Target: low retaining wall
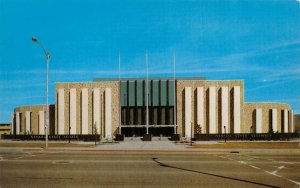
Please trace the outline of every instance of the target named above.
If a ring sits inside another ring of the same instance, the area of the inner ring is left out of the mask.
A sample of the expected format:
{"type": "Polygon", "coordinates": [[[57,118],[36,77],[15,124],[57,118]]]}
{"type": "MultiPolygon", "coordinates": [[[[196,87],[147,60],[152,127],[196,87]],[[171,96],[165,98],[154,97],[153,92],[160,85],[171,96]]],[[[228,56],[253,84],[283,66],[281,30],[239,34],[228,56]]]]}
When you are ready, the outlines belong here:
{"type": "MultiPolygon", "coordinates": [[[[89,134],[91,135],[48,135],[48,140],[70,140],[87,141],[95,141],[96,138],[96,141],[99,141],[101,137],[101,135],[93,135],[89,134]]],[[[2,135],[1,139],[10,139],[27,140],[45,140],[45,135],[2,135]]]]}
{"type": "MultiPolygon", "coordinates": [[[[193,140],[198,141],[220,140],[225,140],[225,136],[227,140],[245,140],[249,141],[250,140],[281,140],[300,139],[300,133],[262,133],[258,134],[250,133],[247,133],[243,134],[195,134],[193,140]]],[[[89,134],[91,135],[49,135],[48,138],[50,140],[67,140],[90,141],[98,141],[101,139],[101,135],[93,135],[89,134]]],[[[2,134],[1,139],[8,139],[29,140],[45,140],[45,135],[3,135],[2,134]]],[[[180,135],[175,135],[178,140],[180,139],[180,135]]],[[[172,139],[174,140],[175,138],[173,135],[172,139]]]]}
{"type": "Polygon", "coordinates": [[[298,138],[300,138],[300,134],[298,133],[258,133],[260,134],[252,133],[246,133],[244,134],[195,134],[194,136],[194,140],[199,141],[219,140],[225,140],[225,136],[226,138],[226,140],[271,140],[288,140],[298,138]]]}

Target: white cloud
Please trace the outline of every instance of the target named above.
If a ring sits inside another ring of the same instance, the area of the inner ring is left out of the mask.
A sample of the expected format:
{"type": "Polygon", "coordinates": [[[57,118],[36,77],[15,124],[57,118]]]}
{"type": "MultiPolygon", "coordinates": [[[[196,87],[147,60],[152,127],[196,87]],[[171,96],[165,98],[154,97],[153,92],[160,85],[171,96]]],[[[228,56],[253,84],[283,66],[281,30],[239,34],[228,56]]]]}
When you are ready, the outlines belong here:
{"type": "Polygon", "coordinates": [[[284,81],[279,81],[271,83],[267,83],[259,86],[248,89],[247,89],[244,91],[248,93],[250,92],[258,90],[265,88],[266,88],[277,85],[284,84],[291,81],[292,80],[282,80],[284,81]]]}

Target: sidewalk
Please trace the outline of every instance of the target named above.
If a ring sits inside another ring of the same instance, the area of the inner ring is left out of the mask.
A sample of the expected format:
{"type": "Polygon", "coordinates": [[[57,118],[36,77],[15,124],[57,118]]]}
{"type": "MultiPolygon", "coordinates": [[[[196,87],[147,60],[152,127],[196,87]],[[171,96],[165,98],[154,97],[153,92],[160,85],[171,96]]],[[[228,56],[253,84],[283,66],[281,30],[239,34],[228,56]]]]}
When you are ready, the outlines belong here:
{"type": "Polygon", "coordinates": [[[105,150],[169,150],[184,150],[188,149],[186,145],[178,145],[171,141],[161,140],[144,141],[140,140],[128,140],[126,139],[125,141],[117,143],[118,144],[101,144],[94,147],[94,149],[105,150]]]}
{"type": "MultiPolygon", "coordinates": [[[[51,141],[53,147],[49,144],[48,151],[71,151],[104,152],[221,152],[244,151],[250,152],[255,151],[276,151],[274,150],[288,151],[288,148],[261,148],[239,147],[235,147],[236,144],[242,144],[245,142],[226,142],[232,147],[223,147],[222,145],[226,143],[215,141],[201,141],[193,142],[193,147],[188,143],[176,143],[165,138],[153,137],[152,141],[142,141],[141,137],[127,138],[123,141],[119,142],[98,142],[96,146],[94,142],[79,142],[71,141],[70,145],[66,142],[61,142],[51,141]],[[202,146],[198,147],[200,143],[202,146]],[[55,148],[53,144],[56,144],[55,148]]],[[[0,143],[13,143],[17,145],[13,146],[14,147],[6,146],[1,147],[1,151],[8,150],[39,150],[44,151],[44,141],[30,142],[26,142],[6,140],[0,140],[0,143]],[[35,143],[40,143],[39,147],[32,145],[35,143]]],[[[259,142],[251,142],[251,144],[259,144],[259,142]]],[[[295,142],[299,145],[299,149],[300,147],[299,142],[295,142]]]]}

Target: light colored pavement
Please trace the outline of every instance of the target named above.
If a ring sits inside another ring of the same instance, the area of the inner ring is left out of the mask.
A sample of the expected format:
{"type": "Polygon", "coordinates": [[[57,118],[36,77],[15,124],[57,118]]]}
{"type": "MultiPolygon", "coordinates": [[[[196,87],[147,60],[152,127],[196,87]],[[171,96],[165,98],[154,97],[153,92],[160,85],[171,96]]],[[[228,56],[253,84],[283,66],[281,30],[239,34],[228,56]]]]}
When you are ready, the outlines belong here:
{"type": "Polygon", "coordinates": [[[106,150],[168,150],[166,151],[175,150],[185,150],[191,147],[181,144],[174,144],[174,142],[170,141],[166,138],[159,139],[158,137],[152,139],[154,140],[150,141],[142,141],[140,137],[135,137],[137,138],[126,138],[125,141],[117,143],[118,144],[100,144],[96,146],[95,145],[95,149],[106,150]]]}
{"type": "MultiPolygon", "coordinates": [[[[248,152],[257,151],[269,151],[265,149],[270,143],[272,147],[268,148],[273,151],[277,150],[280,151],[289,152],[290,148],[278,147],[283,144],[284,146],[284,142],[270,142],[266,142],[269,144],[262,143],[265,147],[249,147],[254,144],[258,145],[260,141],[254,142],[250,142],[248,146],[247,143],[240,142],[244,147],[235,147],[237,142],[229,142],[225,145],[231,147],[224,147],[224,142],[210,141],[203,141],[193,142],[193,145],[201,144],[201,147],[191,147],[189,143],[174,143],[173,141],[169,141],[168,138],[164,138],[154,137],[152,141],[142,141],[140,137],[135,138],[125,138],[125,141],[121,142],[113,142],[115,143],[103,142],[97,143],[97,145],[93,142],[72,141],[70,146],[67,141],[59,142],[51,141],[50,146],[52,145],[54,147],[49,147],[48,151],[76,151],[87,150],[110,151],[132,151],[130,152],[139,151],[143,151],[148,152],[155,151],[159,152],[163,151],[172,152],[187,152],[208,151],[212,152],[223,151],[250,151],[248,152]]],[[[30,141],[28,142],[18,141],[0,140],[0,146],[6,146],[0,148],[1,151],[18,150],[28,149],[35,150],[43,150],[44,142],[42,141],[30,141]],[[9,145],[14,145],[10,147],[9,145]]],[[[300,145],[298,141],[291,141],[289,145],[295,143],[299,145],[299,147],[293,147],[293,149],[300,150],[300,145]]]]}
{"type": "MultiPolygon", "coordinates": [[[[49,150],[117,150],[124,151],[128,150],[139,151],[186,151],[196,150],[202,150],[197,148],[192,148],[188,143],[184,144],[176,144],[172,141],[165,137],[164,138],[154,137],[152,141],[142,141],[141,137],[137,137],[133,138],[129,137],[130,138],[125,138],[125,141],[112,143],[106,142],[101,142],[96,144],[95,146],[94,142],[71,141],[71,144],[78,144],[78,147],[73,147],[75,146],[69,147],[65,146],[68,141],[60,142],[51,141],[51,143],[62,143],[62,147],[49,147],[49,150]],[[85,144],[91,144],[91,147],[82,147],[80,146],[85,144]]],[[[38,150],[42,150],[44,148],[32,147],[28,147],[24,146],[19,148],[17,147],[4,147],[1,149],[12,150],[17,150],[21,148],[25,149],[29,149],[34,148],[38,150]]],[[[22,141],[0,140],[0,142],[7,143],[22,143],[22,141]]],[[[219,142],[213,141],[207,142],[201,142],[201,144],[216,144],[219,142]]],[[[44,141],[29,141],[26,143],[44,143],[44,141]]]]}

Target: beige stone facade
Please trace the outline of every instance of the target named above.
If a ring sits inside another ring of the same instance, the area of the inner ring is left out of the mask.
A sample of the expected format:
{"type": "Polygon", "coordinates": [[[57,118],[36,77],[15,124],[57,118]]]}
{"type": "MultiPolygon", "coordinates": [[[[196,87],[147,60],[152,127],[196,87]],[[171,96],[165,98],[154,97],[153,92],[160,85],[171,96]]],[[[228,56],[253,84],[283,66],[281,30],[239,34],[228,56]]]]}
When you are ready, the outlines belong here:
{"type": "Polygon", "coordinates": [[[300,114],[295,114],[294,117],[294,122],[295,132],[296,132],[300,133],[300,114]]]}
{"type": "Polygon", "coordinates": [[[74,122],[77,124],[71,126],[76,127],[76,134],[82,134],[83,129],[85,129],[84,119],[87,118],[85,121],[87,121],[87,132],[83,134],[94,134],[95,128],[95,122],[93,122],[93,116],[95,116],[93,108],[94,102],[92,102],[97,100],[93,98],[93,93],[96,88],[99,92],[100,102],[99,112],[100,124],[100,130],[97,130],[98,133],[101,132],[101,134],[105,135],[105,121],[109,121],[105,117],[105,111],[109,107],[104,105],[106,100],[111,96],[111,130],[113,135],[117,134],[119,125],[119,87],[119,81],[104,81],[100,82],[91,82],[57,83],[56,88],[55,119],[55,134],[59,134],[58,129],[59,131],[59,116],[63,114],[58,113],[60,106],[58,103],[59,99],[59,90],[63,88],[64,98],[64,102],[63,106],[64,110],[63,116],[64,114],[64,128],[62,134],[69,134],[70,116],[70,110],[71,112],[70,103],[70,90],[76,91],[76,102],[74,108],[76,105],[76,114],[74,122]],[[107,93],[104,91],[109,88],[112,92],[107,96],[107,93]],[[83,103],[84,100],[87,100],[87,104],[83,103]],[[83,91],[88,94],[83,95],[83,91]],[[87,108],[84,106],[87,105],[87,108]]]}
{"type": "MultiPolygon", "coordinates": [[[[46,105],[34,105],[30,106],[24,106],[15,108],[14,112],[12,132],[16,134],[32,134],[36,135],[40,134],[38,130],[44,128],[44,120],[42,124],[40,124],[40,112],[44,112],[46,109],[46,105]],[[18,131],[20,133],[17,133],[17,129],[18,131]],[[28,126],[28,122],[30,123],[28,126]],[[20,125],[19,126],[19,127],[16,126],[20,125]],[[27,128],[26,126],[27,123],[27,128]]],[[[54,118],[50,118],[49,125],[49,134],[51,135],[55,134],[54,123],[55,125],[54,118]]],[[[54,105],[50,105],[49,108],[49,115],[50,117],[54,117],[55,112],[53,111],[55,110],[54,105]]]]}
{"type": "MultiPolygon", "coordinates": [[[[243,133],[254,133],[282,132],[286,133],[295,131],[293,115],[293,112],[288,104],[276,103],[253,103],[245,102],[244,95],[244,81],[240,80],[219,80],[185,79],[181,78],[176,80],[176,117],[177,133],[189,138],[195,134],[243,133]]],[[[97,133],[108,137],[112,137],[119,133],[120,117],[120,85],[118,80],[104,80],[92,82],[78,82],[56,83],[55,88],[55,105],[50,105],[50,134],[61,135],[71,134],[84,135],[97,133]]],[[[12,132],[15,134],[44,134],[41,125],[43,121],[43,113],[45,106],[41,105],[27,106],[15,108],[13,120],[12,132]]],[[[174,125],[166,125],[170,127],[174,125]]]]}
{"type": "Polygon", "coordinates": [[[288,113],[287,126],[288,124],[288,132],[292,132],[292,123],[289,114],[291,114],[291,110],[289,105],[288,104],[276,103],[247,103],[247,101],[244,105],[244,127],[243,132],[246,133],[250,133],[251,131],[251,127],[253,128],[252,132],[257,132],[256,113],[257,108],[262,110],[261,120],[262,122],[262,131],[263,133],[267,133],[272,131],[281,133],[284,132],[284,111],[286,110],[288,113]],[[275,115],[271,113],[273,109],[276,113],[275,116],[277,116],[275,120],[276,124],[276,127],[273,131],[272,124],[272,116],[274,116],[275,115]]]}
{"type": "Polygon", "coordinates": [[[11,124],[7,124],[3,123],[5,124],[0,124],[0,136],[3,135],[7,135],[11,134],[11,124]]]}
{"type": "MultiPolygon", "coordinates": [[[[228,95],[227,99],[228,109],[228,133],[234,133],[234,97],[234,87],[239,85],[240,91],[240,97],[238,100],[240,104],[239,110],[242,114],[244,103],[244,85],[243,81],[236,80],[234,81],[218,81],[196,80],[177,80],[177,89],[176,93],[177,97],[177,117],[178,133],[184,135],[185,127],[185,95],[185,88],[190,87],[192,88],[191,117],[192,130],[193,134],[200,133],[200,128],[202,133],[209,133],[210,128],[209,125],[209,121],[211,121],[209,111],[209,97],[210,87],[214,87],[216,92],[214,102],[215,100],[215,109],[212,111],[215,111],[214,122],[216,125],[216,133],[221,133],[223,128],[222,123],[221,108],[222,110],[221,104],[222,92],[221,94],[222,87],[228,88],[228,95]],[[204,105],[203,103],[204,115],[204,125],[197,124],[197,88],[203,88],[203,97],[204,105]]],[[[243,123],[242,118],[240,118],[239,126],[243,129],[243,123]]]]}

